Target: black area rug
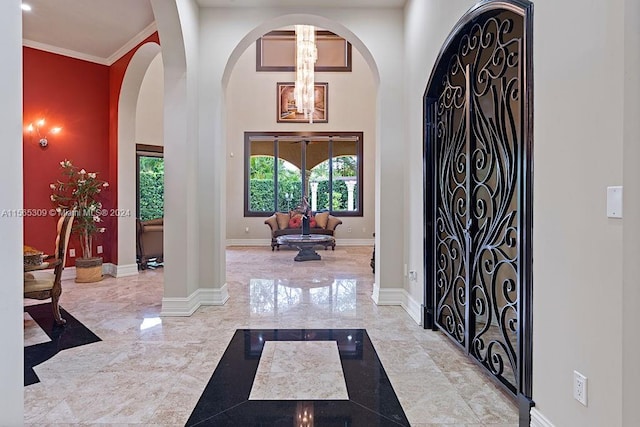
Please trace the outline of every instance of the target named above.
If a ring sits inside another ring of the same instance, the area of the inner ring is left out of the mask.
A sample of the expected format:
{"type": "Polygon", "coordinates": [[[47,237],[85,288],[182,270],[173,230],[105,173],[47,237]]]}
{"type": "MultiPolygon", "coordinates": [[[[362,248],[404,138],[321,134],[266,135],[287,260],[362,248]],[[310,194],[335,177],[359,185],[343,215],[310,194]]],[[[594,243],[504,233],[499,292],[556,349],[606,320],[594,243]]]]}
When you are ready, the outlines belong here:
{"type": "Polygon", "coordinates": [[[51,303],[45,303],[43,304],[33,305],[24,307],[24,311],[28,313],[40,327],[49,337],[51,341],[24,347],[24,386],[30,385],[40,381],[33,368],[56,355],[59,351],[100,341],[102,340],[60,306],[61,317],[66,320],[66,324],[61,326],[56,325],[53,317],[51,303]]]}
{"type": "Polygon", "coordinates": [[[314,427],[409,426],[408,421],[367,333],[364,329],[271,329],[267,330],[237,330],[186,424],[190,426],[268,427],[290,426],[299,425],[301,408],[313,413],[314,427]],[[349,400],[318,400],[308,401],[286,400],[248,400],[265,341],[336,341],[345,378],[349,400]]]}

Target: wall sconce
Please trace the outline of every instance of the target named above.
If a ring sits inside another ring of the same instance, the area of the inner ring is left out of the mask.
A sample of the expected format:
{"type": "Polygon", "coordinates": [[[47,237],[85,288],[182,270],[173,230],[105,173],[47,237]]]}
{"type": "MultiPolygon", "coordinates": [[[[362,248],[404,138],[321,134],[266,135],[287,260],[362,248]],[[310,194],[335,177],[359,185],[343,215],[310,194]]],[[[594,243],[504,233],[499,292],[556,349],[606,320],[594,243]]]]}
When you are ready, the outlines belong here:
{"type": "MultiPolygon", "coordinates": [[[[39,145],[43,148],[48,145],[48,135],[43,128],[45,124],[44,117],[36,122],[35,127],[33,123],[31,123],[27,126],[27,130],[32,136],[34,131],[36,132],[39,139],[39,145]]],[[[56,134],[60,132],[62,128],[60,127],[52,127],[48,132],[52,134],[56,134]]]]}

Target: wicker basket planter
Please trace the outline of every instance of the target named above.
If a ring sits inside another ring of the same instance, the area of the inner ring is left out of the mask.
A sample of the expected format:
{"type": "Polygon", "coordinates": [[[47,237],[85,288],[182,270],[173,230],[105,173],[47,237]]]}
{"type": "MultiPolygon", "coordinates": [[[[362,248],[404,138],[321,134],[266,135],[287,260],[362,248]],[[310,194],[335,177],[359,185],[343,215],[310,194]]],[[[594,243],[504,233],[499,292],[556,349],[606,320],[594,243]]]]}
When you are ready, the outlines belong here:
{"type": "Polygon", "coordinates": [[[102,272],[102,267],[103,261],[102,257],[95,257],[91,258],[79,258],[75,260],[76,272],[76,277],[75,281],[78,283],[88,283],[101,281],[103,277],[102,272]]]}

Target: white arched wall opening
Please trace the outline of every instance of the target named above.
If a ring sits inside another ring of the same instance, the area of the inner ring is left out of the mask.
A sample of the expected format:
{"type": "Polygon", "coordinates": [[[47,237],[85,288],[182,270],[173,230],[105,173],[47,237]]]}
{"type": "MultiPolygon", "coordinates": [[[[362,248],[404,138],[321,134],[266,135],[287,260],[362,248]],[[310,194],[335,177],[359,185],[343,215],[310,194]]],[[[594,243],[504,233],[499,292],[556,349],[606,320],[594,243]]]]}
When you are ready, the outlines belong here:
{"type": "MultiPolygon", "coordinates": [[[[158,43],[150,42],[143,45],[136,51],[128,65],[123,80],[118,105],[118,208],[122,211],[136,213],[136,143],[135,139],[136,125],[136,113],[138,97],[143,80],[149,66],[155,57],[162,51],[158,43]]],[[[118,217],[118,263],[116,277],[134,275],[138,273],[136,261],[136,240],[135,214],[118,217]]]]}
{"type": "Polygon", "coordinates": [[[267,32],[287,26],[298,24],[312,25],[327,29],[344,38],[352,44],[361,54],[369,66],[372,73],[376,87],[380,82],[380,77],[377,65],[373,56],[369,50],[359,38],[344,25],[320,16],[304,14],[289,14],[270,20],[255,28],[244,37],[238,44],[231,54],[226,64],[222,78],[222,83],[223,93],[226,91],[231,74],[239,58],[250,45],[267,32]]]}
{"type": "MultiPolygon", "coordinates": [[[[226,160],[224,92],[235,63],[243,51],[262,34],[270,30],[296,23],[306,23],[329,29],[349,40],[372,69],[373,79],[379,81],[376,106],[375,176],[376,277],[373,298],[379,304],[405,305],[402,299],[404,295],[402,269],[404,224],[397,218],[404,218],[404,122],[402,98],[403,76],[402,13],[378,10],[356,11],[349,9],[328,11],[323,14],[284,14],[273,9],[247,11],[230,8],[199,8],[196,2],[167,2],[163,0],[151,0],[162,46],[165,81],[164,137],[165,147],[165,242],[172,242],[165,246],[164,296],[161,315],[189,316],[200,306],[224,304],[228,298],[225,270],[226,222],[226,160]]],[[[419,322],[419,302],[416,310],[407,310],[419,322]]]]}
{"type": "MultiPolygon", "coordinates": [[[[380,74],[374,57],[363,41],[344,25],[325,17],[307,14],[288,14],[266,21],[253,29],[243,37],[233,50],[226,64],[221,81],[223,99],[221,104],[224,108],[230,78],[241,55],[264,34],[270,31],[297,24],[307,24],[329,30],[347,40],[362,56],[369,68],[377,92],[380,82],[380,74]]],[[[376,154],[375,169],[375,209],[376,237],[381,235],[378,231],[378,213],[380,209],[379,185],[380,179],[380,168],[379,147],[380,141],[378,128],[380,109],[376,107],[376,123],[375,150],[376,154]]],[[[384,271],[384,267],[376,260],[376,283],[379,283],[380,271],[384,271]]],[[[376,287],[373,297],[376,302],[381,302],[379,296],[379,287],[376,287]]],[[[226,206],[222,206],[222,210],[226,212],[226,206]]],[[[225,131],[222,137],[226,140],[225,131]]],[[[221,199],[227,201],[226,197],[221,199]]],[[[379,98],[377,104],[379,105],[379,98]]]]}

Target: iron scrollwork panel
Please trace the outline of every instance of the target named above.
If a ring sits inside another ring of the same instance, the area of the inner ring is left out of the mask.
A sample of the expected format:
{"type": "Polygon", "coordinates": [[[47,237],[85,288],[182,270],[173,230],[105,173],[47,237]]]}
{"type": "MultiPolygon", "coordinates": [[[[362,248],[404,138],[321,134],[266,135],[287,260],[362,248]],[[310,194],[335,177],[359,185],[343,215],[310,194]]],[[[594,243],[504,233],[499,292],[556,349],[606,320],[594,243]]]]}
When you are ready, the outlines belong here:
{"type": "Polygon", "coordinates": [[[468,283],[468,229],[467,224],[469,219],[467,177],[467,112],[466,75],[457,58],[453,58],[449,68],[450,72],[445,76],[441,93],[436,104],[436,158],[435,247],[435,298],[436,302],[435,319],[437,324],[462,346],[466,346],[466,314],[468,283]]]}
{"type": "Polygon", "coordinates": [[[521,161],[523,109],[522,105],[523,83],[521,66],[523,29],[521,16],[509,11],[502,11],[475,21],[467,27],[449,61],[441,82],[437,104],[435,146],[435,242],[434,246],[435,290],[435,320],[438,325],[513,393],[517,393],[519,377],[518,344],[520,282],[519,278],[520,228],[518,211],[521,199],[519,166],[521,161]]]}
{"type": "Polygon", "coordinates": [[[474,83],[471,99],[473,116],[470,136],[474,146],[471,174],[473,207],[471,211],[475,228],[472,246],[470,304],[472,316],[472,324],[470,352],[476,359],[515,393],[517,389],[518,373],[517,355],[519,307],[519,228],[518,217],[520,148],[522,115],[521,101],[522,85],[520,64],[522,31],[521,18],[509,12],[503,12],[471,28],[474,38],[469,38],[469,54],[474,53],[474,83]]]}

